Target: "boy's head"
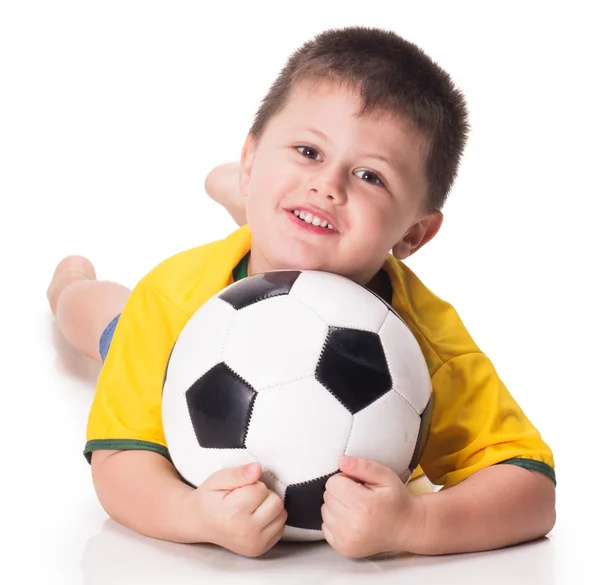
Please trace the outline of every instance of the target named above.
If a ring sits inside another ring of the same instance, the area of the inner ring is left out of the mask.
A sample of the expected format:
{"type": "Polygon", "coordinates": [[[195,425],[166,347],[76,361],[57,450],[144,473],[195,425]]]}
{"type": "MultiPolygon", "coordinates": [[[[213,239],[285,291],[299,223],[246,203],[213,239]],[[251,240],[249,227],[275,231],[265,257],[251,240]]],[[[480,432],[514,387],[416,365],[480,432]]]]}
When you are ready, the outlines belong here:
{"type": "Polygon", "coordinates": [[[243,149],[240,188],[247,199],[247,217],[253,236],[251,267],[253,272],[284,268],[325,270],[342,274],[365,285],[378,270],[391,248],[397,258],[406,258],[434,236],[442,223],[441,209],[456,176],[468,132],[467,109],[463,98],[446,73],[417,47],[391,32],[364,28],[351,28],[324,32],[294,52],[261,104],[243,149]]]}

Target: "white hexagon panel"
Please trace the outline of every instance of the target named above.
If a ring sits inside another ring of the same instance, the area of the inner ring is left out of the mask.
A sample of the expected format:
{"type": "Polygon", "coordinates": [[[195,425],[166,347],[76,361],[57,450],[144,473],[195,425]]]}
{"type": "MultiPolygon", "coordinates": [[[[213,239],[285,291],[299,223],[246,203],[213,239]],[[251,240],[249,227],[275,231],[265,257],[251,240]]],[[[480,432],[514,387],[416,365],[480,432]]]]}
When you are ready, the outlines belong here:
{"type": "Polygon", "coordinates": [[[262,300],[237,311],[232,321],[223,352],[223,361],[234,371],[258,389],[313,375],[327,331],[327,325],[309,308],[286,295],[262,300]]]}
{"type": "Polygon", "coordinates": [[[339,455],[343,453],[349,437],[353,419],[351,413],[318,382],[311,377],[259,391],[255,401],[245,442],[246,447],[258,461],[286,485],[298,483],[336,472],[339,455]]]}

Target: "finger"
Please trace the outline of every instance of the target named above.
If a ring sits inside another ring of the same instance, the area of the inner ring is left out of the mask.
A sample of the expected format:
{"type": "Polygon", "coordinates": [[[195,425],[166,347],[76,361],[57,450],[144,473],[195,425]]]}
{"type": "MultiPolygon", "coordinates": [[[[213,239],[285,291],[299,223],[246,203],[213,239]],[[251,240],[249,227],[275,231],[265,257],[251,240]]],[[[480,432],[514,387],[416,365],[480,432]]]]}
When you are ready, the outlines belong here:
{"type": "Polygon", "coordinates": [[[261,525],[266,525],[279,516],[284,509],[284,504],[282,499],[274,492],[268,490],[267,496],[255,509],[252,514],[257,522],[261,525]]]}
{"type": "Polygon", "coordinates": [[[285,527],[286,526],[282,525],[278,528],[272,527],[274,528],[267,527],[267,528],[275,530],[267,542],[265,546],[265,552],[273,547],[282,537],[284,532],[285,527]]]}
{"type": "Polygon", "coordinates": [[[204,485],[209,489],[214,491],[227,490],[231,490],[255,483],[260,477],[262,472],[262,468],[259,462],[255,462],[243,466],[223,468],[214,473],[205,480],[204,485]]]}
{"type": "Polygon", "coordinates": [[[346,507],[352,507],[359,497],[363,495],[366,488],[360,484],[356,483],[352,478],[347,477],[342,474],[336,474],[328,479],[325,486],[325,493],[328,493],[346,507]]]}
{"type": "Polygon", "coordinates": [[[335,548],[336,542],[336,540],[333,534],[326,523],[324,521],[321,528],[325,539],[331,546],[335,548]]]}
{"type": "Polygon", "coordinates": [[[259,481],[251,485],[237,488],[228,493],[225,499],[230,505],[235,506],[241,511],[249,515],[253,514],[255,511],[269,495],[269,490],[265,484],[259,481]]]}
{"type": "Polygon", "coordinates": [[[346,475],[357,481],[361,481],[368,486],[390,486],[399,478],[391,469],[375,461],[368,459],[344,455],[339,458],[339,467],[341,472],[346,475]]]}
{"type": "Polygon", "coordinates": [[[343,514],[347,514],[349,509],[345,504],[336,499],[336,498],[326,491],[324,495],[324,502],[323,506],[328,508],[331,514],[332,514],[336,517],[340,517],[343,514]]]}
{"type": "Polygon", "coordinates": [[[325,504],[321,508],[321,516],[324,523],[331,529],[339,526],[339,522],[335,516],[332,512],[331,508],[325,504]]]}
{"type": "Polygon", "coordinates": [[[265,533],[265,534],[281,532],[283,535],[283,531],[285,528],[285,524],[287,520],[288,515],[286,510],[282,509],[280,513],[269,521],[262,529],[261,532],[265,533]]]}

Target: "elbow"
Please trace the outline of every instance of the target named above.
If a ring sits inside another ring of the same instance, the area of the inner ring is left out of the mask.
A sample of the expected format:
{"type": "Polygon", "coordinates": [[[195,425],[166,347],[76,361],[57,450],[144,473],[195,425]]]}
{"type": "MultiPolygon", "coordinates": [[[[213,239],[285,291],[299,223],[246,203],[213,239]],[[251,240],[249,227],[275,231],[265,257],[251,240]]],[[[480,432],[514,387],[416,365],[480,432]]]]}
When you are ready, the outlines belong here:
{"type": "Polygon", "coordinates": [[[239,192],[240,162],[229,162],[217,166],[208,173],[205,179],[204,185],[207,195],[218,203],[223,203],[239,192]]]}
{"type": "Polygon", "coordinates": [[[216,167],[210,171],[207,175],[205,179],[204,186],[206,192],[210,198],[215,199],[215,195],[219,185],[220,181],[220,167],[216,167]]]}
{"type": "Polygon", "coordinates": [[[114,457],[123,451],[96,451],[92,454],[91,467],[93,484],[99,502],[106,514],[117,521],[121,521],[115,504],[112,485],[114,482],[114,474],[111,464],[115,457],[114,457]]]}
{"type": "Polygon", "coordinates": [[[537,527],[539,532],[538,537],[544,537],[552,531],[556,523],[557,518],[556,509],[556,491],[554,483],[548,478],[540,474],[536,479],[539,487],[536,491],[536,497],[539,507],[537,527]]]}
{"type": "Polygon", "coordinates": [[[553,494],[550,502],[546,503],[545,510],[543,515],[542,528],[542,534],[539,536],[545,536],[551,532],[555,526],[557,517],[556,511],[554,489],[553,487],[553,494]]]}
{"type": "Polygon", "coordinates": [[[210,198],[218,202],[220,201],[220,195],[230,187],[229,183],[231,182],[231,163],[224,163],[213,168],[206,176],[204,184],[205,190],[210,198]]]}

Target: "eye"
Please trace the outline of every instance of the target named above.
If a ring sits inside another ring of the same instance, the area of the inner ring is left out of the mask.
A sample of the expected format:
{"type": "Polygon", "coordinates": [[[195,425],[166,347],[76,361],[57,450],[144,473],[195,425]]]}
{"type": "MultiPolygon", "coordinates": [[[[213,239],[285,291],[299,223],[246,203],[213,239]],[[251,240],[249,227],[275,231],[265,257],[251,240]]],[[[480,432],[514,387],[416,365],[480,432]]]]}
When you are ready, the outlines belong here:
{"type": "Polygon", "coordinates": [[[365,180],[365,181],[374,185],[382,185],[383,187],[383,182],[375,172],[367,170],[360,170],[356,172],[356,175],[365,180]],[[363,173],[361,177],[359,173],[363,173]]]}
{"type": "Polygon", "coordinates": [[[306,146],[302,145],[304,146],[299,146],[295,147],[297,151],[305,157],[308,158],[315,160],[319,160],[316,158],[319,156],[319,152],[314,148],[309,146],[306,146]]]}

